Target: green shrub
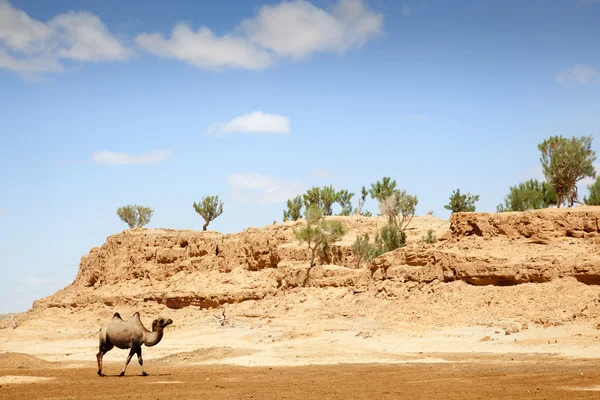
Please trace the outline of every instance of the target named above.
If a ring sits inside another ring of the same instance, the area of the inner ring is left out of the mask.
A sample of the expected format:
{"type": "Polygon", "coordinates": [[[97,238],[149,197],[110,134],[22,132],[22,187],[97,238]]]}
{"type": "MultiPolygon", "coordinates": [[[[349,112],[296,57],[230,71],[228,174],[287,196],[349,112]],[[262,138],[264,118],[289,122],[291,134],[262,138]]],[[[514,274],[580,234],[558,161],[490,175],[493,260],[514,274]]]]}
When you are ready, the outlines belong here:
{"type": "Polygon", "coordinates": [[[356,239],[351,248],[354,256],[357,262],[357,266],[360,267],[364,262],[364,265],[379,255],[378,249],[374,244],[370,243],[370,239],[368,233],[366,233],[362,236],[357,236],[356,239]]]}
{"type": "Polygon", "coordinates": [[[203,197],[200,203],[193,202],[193,206],[196,212],[204,219],[205,223],[203,226],[203,231],[206,231],[209,224],[212,221],[222,214],[223,210],[223,202],[220,201],[218,195],[203,197]]]}
{"type": "Polygon", "coordinates": [[[137,227],[142,227],[146,225],[150,222],[154,210],[148,207],[141,206],[137,205],[129,205],[122,207],[118,208],[117,213],[120,219],[128,224],[130,228],[137,227]]]}
{"type": "Polygon", "coordinates": [[[355,211],[356,214],[364,216],[372,216],[372,213],[368,211],[363,212],[362,210],[364,206],[367,197],[369,193],[366,189],[365,186],[362,186],[360,196],[361,194],[361,196],[358,201],[358,206],[355,211]]]}
{"type": "Polygon", "coordinates": [[[566,201],[569,207],[573,206],[573,202],[578,202],[577,189],[576,183],[580,180],[587,177],[596,178],[596,172],[593,163],[596,158],[595,151],[591,149],[592,136],[587,136],[567,138],[560,136],[552,136],[537,146],[542,154],[541,158],[542,168],[546,181],[551,184],[556,192],[557,198],[557,207],[559,207],[566,201]]]}
{"type": "Polygon", "coordinates": [[[452,213],[461,212],[474,212],[476,208],[475,207],[475,202],[479,201],[479,195],[471,195],[470,192],[466,194],[461,195],[459,188],[451,194],[449,204],[443,207],[451,211],[452,213]]]}
{"type": "Polygon", "coordinates": [[[431,244],[435,243],[437,239],[433,229],[429,229],[426,235],[422,236],[422,241],[425,243],[431,244]]]}
{"type": "Polygon", "coordinates": [[[592,185],[588,185],[587,187],[589,192],[589,197],[584,197],[584,203],[588,205],[591,205],[596,206],[600,205],[600,177],[595,180],[595,181],[592,185]]]}
{"type": "Polygon", "coordinates": [[[404,246],[406,240],[406,236],[404,231],[399,229],[396,225],[392,224],[388,224],[383,226],[376,236],[375,240],[375,244],[380,254],[395,250],[404,246]]]}
{"type": "Polygon", "coordinates": [[[346,216],[351,215],[352,211],[352,207],[351,200],[355,193],[351,193],[347,190],[342,190],[336,193],[337,202],[341,207],[342,209],[339,215],[346,216]]]}
{"type": "Polygon", "coordinates": [[[551,185],[546,182],[540,182],[533,178],[516,186],[510,186],[509,193],[505,198],[503,204],[497,206],[497,212],[518,211],[522,211],[546,208],[557,202],[557,198],[556,193],[551,185]]]}
{"type": "Polygon", "coordinates": [[[301,216],[302,209],[303,205],[303,201],[302,196],[299,195],[292,199],[287,200],[287,208],[284,212],[283,222],[289,220],[294,221],[298,220],[301,216]]]}
{"type": "Polygon", "coordinates": [[[408,195],[405,190],[397,190],[389,196],[380,200],[379,204],[380,210],[380,214],[388,218],[388,224],[396,226],[399,230],[404,231],[408,226],[414,216],[418,202],[417,196],[408,195]]]}
{"type": "Polygon", "coordinates": [[[316,205],[311,205],[306,212],[306,225],[299,229],[294,229],[294,234],[297,240],[307,243],[311,253],[310,267],[315,266],[315,257],[318,251],[324,251],[329,245],[342,238],[346,231],[340,221],[330,221],[323,219],[322,211],[316,205]]]}

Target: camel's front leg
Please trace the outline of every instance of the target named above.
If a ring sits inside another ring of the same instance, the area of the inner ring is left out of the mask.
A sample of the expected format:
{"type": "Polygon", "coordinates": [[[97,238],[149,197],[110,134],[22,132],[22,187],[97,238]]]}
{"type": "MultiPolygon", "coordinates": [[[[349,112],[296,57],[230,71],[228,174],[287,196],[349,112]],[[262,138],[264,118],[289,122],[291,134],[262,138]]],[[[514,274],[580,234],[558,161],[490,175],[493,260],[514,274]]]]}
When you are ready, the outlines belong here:
{"type": "Polygon", "coordinates": [[[138,361],[142,369],[142,374],[143,376],[147,376],[148,375],[145,370],[143,365],[142,352],[141,345],[136,351],[138,357],[138,361]]]}
{"type": "Polygon", "coordinates": [[[124,376],[125,374],[126,369],[132,357],[135,353],[136,352],[135,348],[131,348],[128,356],[124,367],[122,371],[119,376],[124,376]]]}

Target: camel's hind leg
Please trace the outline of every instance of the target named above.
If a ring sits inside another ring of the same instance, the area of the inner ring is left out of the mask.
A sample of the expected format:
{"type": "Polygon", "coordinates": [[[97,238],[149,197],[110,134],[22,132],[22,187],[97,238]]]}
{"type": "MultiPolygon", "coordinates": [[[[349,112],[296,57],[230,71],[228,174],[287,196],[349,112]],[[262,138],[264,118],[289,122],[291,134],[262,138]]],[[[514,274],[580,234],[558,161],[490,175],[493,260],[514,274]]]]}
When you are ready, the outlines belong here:
{"type": "Polygon", "coordinates": [[[97,372],[99,376],[106,376],[103,372],[103,358],[104,354],[105,354],[113,348],[113,344],[109,341],[104,342],[106,343],[100,343],[99,347],[99,351],[97,355],[96,355],[98,366],[98,370],[97,372]]]}
{"type": "Polygon", "coordinates": [[[122,371],[119,376],[124,376],[125,374],[126,369],[132,357],[136,352],[135,346],[134,348],[133,346],[130,350],[128,357],[127,357],[125,365],[122,371]]]}
{"type": "Polygon", "coordinates": [[[136,351],[138,357],[138,361],[142,369],[142,374],[143,376],[147,376],[148,375],[145,370],[143,365],[142,352],[141,345],[136,351]]]}

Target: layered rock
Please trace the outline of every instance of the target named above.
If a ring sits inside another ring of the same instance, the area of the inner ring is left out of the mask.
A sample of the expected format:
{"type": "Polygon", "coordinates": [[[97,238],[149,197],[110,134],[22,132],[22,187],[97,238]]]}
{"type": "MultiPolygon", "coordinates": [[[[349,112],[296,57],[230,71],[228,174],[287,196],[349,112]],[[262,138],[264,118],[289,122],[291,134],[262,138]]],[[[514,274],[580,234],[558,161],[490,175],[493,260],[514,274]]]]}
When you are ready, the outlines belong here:
{"type": "Polygon", "coordinates": [[[89,304],[116,305],[146,303],[161,304],[174,309],[192,306],[208,308],[277,296],[287,289],[303,286],[319,288],[349,288],[351,292],[393,292],[408,284],[426,285],[459,281],[478,286],[488,285],[501,286],[546,282],[559,278],[573,278],[585,284],[600,284],[599,228],[600,207],[578,207],[574,209],[553,209],[519,213],[456,213],[448,222],[429,216],[415,218],[407,234],[407,246],[379,257],[366,266],[358,264],[350,248],[357,235],[368,233],[374,237],[379,228],[386,223],[384,218],[348,217],[327,217],[340,220],[348,230],[348,234],[332,246],[329,252],[319,260],[318,266],[308,270],[309,249],[294,240],[293,230],[305,222],[287,222],[225,235],[212,231],[206,232],[160,229],[132,229],[109,237],[105,243],[82,258],[79,271],[74,282],[52,296],[36,301],[34,307],[84,307],[89,304]],[[432,228],[440,239],[435,244],[424,244],[420,238],[432,228]]]}

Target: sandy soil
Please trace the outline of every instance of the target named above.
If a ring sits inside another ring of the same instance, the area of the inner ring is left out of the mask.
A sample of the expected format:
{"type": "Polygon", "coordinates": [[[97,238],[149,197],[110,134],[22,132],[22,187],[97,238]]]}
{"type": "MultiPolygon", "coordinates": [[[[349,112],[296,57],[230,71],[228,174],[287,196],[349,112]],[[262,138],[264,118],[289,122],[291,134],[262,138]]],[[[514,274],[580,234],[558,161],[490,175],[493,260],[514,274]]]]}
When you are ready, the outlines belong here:
{"type": "Polygon", "coordinates": [[[88,399],[208,398],[233,399],[299,399],[316,398],[339,399],[412,399],[416,398],[445,399],[476,399],[489,398],[522,399],[597,398],[600,390],[600,366],[594,360],[572,360],[542,356],[509,355],[476,357],[446,353],[447,363],[410,364],[357,364],[293,367],[261,367],[209,366],[189,365],[182,362],[167,366],[157,360],[146,363],[151,375],[145,377],[139,376],[139,366],[133,366],[126,377],[118,377],[119,365],[107,365],[110,375],[101,379],[95,374],[94,365],[67,368],[64,362],[42,367],[29,358],[22,360],[20,354],[5,354],[0,359],[0,375],[13,379],[0,381],[0,397],[8,399],[29,399],[84,398],[88,399]],[[27,365],[26,369],[17,367],[22,361],[27,365]]]}

